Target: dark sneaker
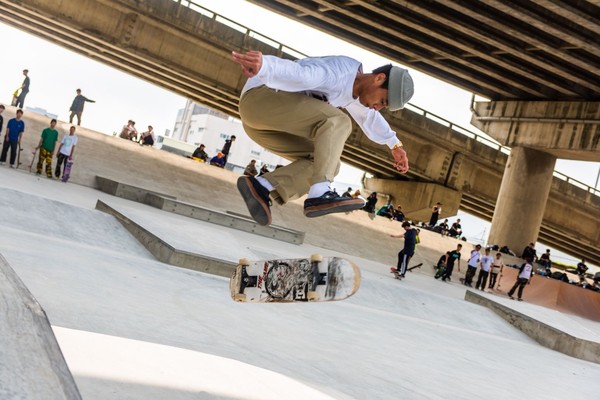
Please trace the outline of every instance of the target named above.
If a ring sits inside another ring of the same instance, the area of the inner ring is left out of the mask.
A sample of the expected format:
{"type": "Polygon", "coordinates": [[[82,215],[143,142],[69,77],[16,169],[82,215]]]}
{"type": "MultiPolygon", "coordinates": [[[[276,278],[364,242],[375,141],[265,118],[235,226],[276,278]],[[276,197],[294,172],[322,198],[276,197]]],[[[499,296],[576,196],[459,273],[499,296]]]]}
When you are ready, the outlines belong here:
{"type": "Polygon", "coordinates": [[[521,298],[516,299],[519,301],[523,301],[523,299],[521,298]]]}
{"type": "Polygon", "coordinates": [[[321,196],[316,198],[306,199],[304,203],[304,213],[306,217],[317,217],[333,213],[353,211],[363,208],[365,204],[364,199],[356,198],[343,197],[332,191],[328,191],[321,196]]]}
{"type": "Polygon", "coordinates": [[[513,296],[509,294],[508,297],[512,300],[514,300],[514,297],[513,296]]]}
{"type": "Polygon", "coordinates": [[[237,181],[237,187],[246,204],[252,218],[260,225],[269,225],[271,222],[269,191],[263,186],[253,177],[245,176],[240,176],[237,181]]]}

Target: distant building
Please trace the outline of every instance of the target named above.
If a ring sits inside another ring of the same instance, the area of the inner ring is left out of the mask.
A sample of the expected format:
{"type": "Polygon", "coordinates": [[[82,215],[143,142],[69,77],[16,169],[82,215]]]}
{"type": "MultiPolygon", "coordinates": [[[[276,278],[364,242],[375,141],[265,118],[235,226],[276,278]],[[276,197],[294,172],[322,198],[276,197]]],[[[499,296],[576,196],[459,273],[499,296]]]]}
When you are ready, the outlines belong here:
{"type": "Polygon", "coordinates": [[[211,158],[220,151],[226,140],[235,135],[236,139],[231,148],[228,159],[227,169],[235,170],[241,172],[252,159],[256,159],[258,168],[265,164],[272,171],[278,164],[285,165],[290,161],[273,154],[251,140],[244,131],[240,121],[220,112],[212,110],[201,105],[188,101],[185,108],[178,111],[173,131],[169,138],[185,143],[191,144],[195,147],[202,143],[206,146],[205,150],[211,158]]]}
{"type": "Polygon", "coordinates": [[[25,111],[27,111],[39,114],[50,118],[57,119],[58,119],[58,115],[57,114],[53,114],[44,109],[37,107],[25,107],[25,111]]]}

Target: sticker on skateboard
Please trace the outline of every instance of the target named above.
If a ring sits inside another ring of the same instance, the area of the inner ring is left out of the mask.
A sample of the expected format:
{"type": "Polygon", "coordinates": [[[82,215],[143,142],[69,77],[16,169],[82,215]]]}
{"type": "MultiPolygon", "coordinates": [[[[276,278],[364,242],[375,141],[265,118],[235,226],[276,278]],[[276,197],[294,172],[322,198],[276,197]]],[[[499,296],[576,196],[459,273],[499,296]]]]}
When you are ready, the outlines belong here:
{"type": "Polygon", "coordinates": [[[282,259],[252,261],[241,259],[230,280],[230,288],[232,299],[241,302],[265,303],[270,302],[306,302],[310,301],[319,302],[341,300],[348,298],[358,290],[360,283],[360,270],[353,262],[339,257],[323,257],[319,255],[314,255],[310,258],[282,259]]]}

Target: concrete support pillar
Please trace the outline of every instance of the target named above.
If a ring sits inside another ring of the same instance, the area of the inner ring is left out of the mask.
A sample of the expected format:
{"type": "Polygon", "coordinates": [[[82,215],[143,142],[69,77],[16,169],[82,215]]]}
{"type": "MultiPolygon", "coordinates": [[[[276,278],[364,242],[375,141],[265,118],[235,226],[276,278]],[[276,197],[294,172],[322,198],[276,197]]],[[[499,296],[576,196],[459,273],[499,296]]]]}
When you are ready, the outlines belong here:
{"type": "Polygon", "coordinates": [[[553,178],[556,157],[543,152],[523,147],[513,147],[507,162],[494,212],[488,243],[492,244],[505,245],[518,254],[529,243],[537,240],[553,178]]]}

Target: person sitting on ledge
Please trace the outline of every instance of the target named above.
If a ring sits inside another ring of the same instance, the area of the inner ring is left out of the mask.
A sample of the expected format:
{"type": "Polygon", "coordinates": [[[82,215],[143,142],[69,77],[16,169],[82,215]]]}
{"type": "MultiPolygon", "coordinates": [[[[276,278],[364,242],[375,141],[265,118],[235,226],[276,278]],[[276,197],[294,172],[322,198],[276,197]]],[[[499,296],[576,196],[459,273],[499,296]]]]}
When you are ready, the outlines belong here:
{"type": "Polygon", "coordinates": [[[452,237],[456,237],[455,238],[460,236],[462,232],[462,227],[460,223],[461,220],[460,219],[456,219],[458,220],[454,223],[453,223],[451,227],[448,231],[448,236],[452,237]]]}

